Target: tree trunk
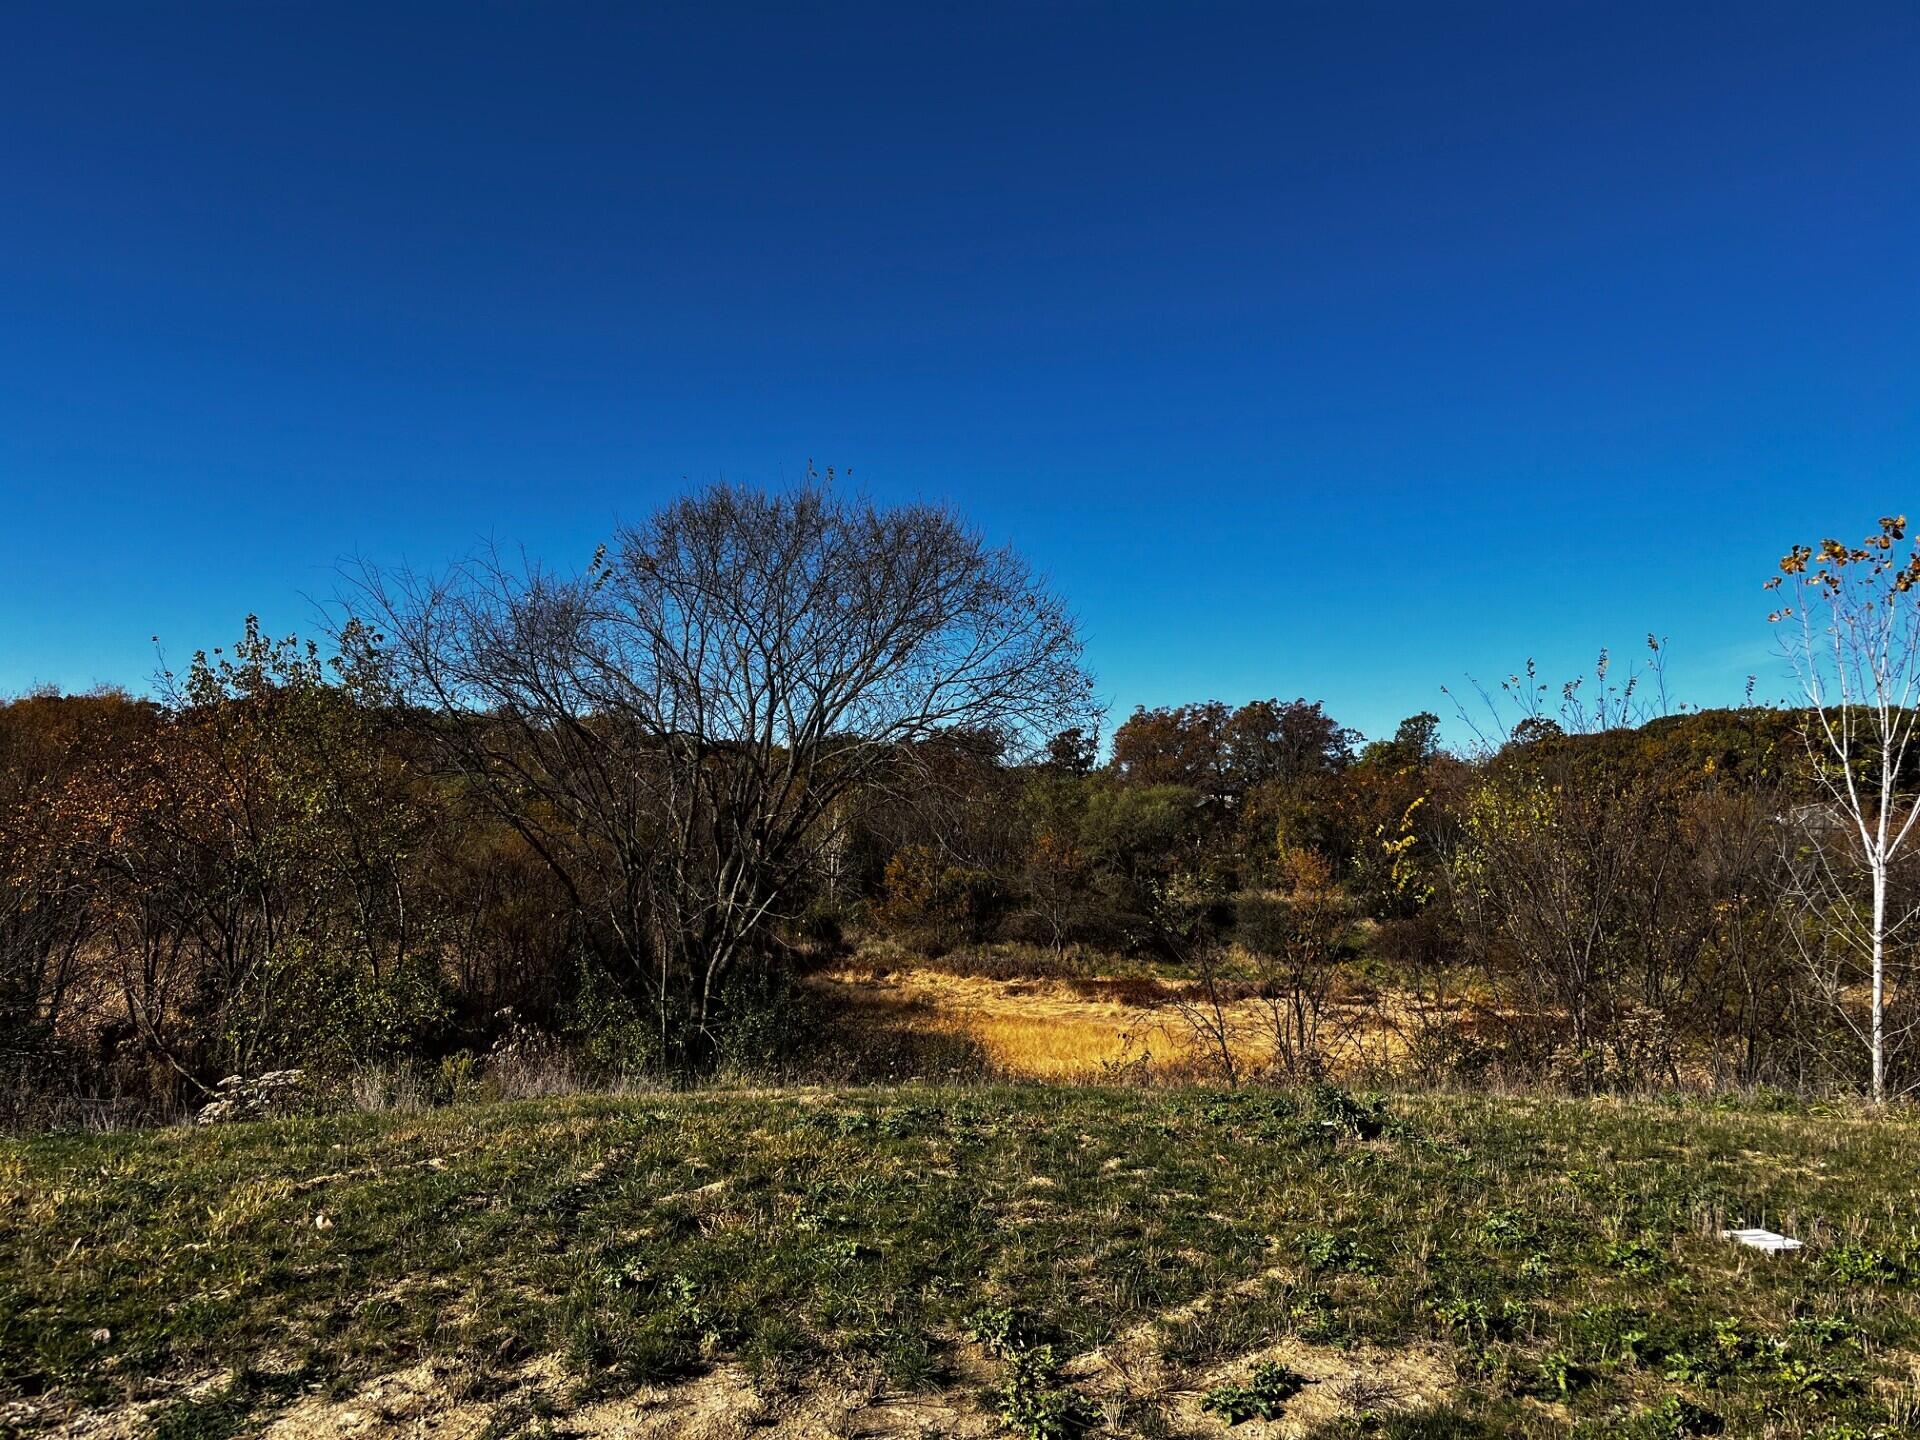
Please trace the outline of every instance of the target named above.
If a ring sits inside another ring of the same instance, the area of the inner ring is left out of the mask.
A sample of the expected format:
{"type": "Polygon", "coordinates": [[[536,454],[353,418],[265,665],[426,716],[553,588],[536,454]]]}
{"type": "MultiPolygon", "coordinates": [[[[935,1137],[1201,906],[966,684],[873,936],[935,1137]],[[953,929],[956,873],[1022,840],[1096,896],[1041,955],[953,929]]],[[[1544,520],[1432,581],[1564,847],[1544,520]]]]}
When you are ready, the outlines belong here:
{"type": "Polygon", "coordinates": [[[1884,858],[1876,858],[1873,868],[1872,991],[1871,1010],[1871,1084],[1873,1101],[1877,1106],[1885,1101],[1885,1058],[1884,1035],[1885,985],[1885,930],[1887,867],[1884,858]]]}

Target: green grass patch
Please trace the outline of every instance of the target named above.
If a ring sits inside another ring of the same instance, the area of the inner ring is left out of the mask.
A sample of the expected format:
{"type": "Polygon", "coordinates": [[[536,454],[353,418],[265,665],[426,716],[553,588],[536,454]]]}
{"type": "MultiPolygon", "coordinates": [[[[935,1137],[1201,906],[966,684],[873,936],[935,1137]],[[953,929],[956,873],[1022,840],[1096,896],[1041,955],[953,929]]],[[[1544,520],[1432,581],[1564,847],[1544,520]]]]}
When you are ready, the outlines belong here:
{"type": "MultiPolygon", "coordinates": [[[[429,1358],[459,1359],[480,1386],[538,1356],[562,1355],[576,1398],[684,1377],[729,1357],[778,1387],[858,1373],[899,1391],[954,1386],[959,1347],[977,1342],[999,1369],[986,1400],[1020,1434],[1096,1430],[1097,1400],[1071,1378],[1070,1359],[1155,1325],[1168,1361],[1194,1374],[1275,1345],[1426,1347],[1458,1373],[1443,1410],[1354,1420],[1352,1429],[1381,1434],[1912,1434],[1920,1340],[1920,1241],[1911,1204],[1920,1128],[1903,1116],[1595,1101],[1408,1096],[1377,1103],[1310,1093],[903,1087],[835,1092],[562,1099],[394,1116],[339,1115],[217,1128],[0,1141],[0,1400],[106,1407],[190,1378],[231,1373],[223,1388],[154,1411],[158,1434],[238,1435],[291,1398],[285,1376],[338,1390],[429,1358]],[[1766,1258],[1719,1239],[1721,1228],[1766,1224],[1808,1241],[1800,1254],[1766,1258]]],[[[1215,1412],[1257,1419],[1288,1401],[1247,1361],[1215,1412]]]]}

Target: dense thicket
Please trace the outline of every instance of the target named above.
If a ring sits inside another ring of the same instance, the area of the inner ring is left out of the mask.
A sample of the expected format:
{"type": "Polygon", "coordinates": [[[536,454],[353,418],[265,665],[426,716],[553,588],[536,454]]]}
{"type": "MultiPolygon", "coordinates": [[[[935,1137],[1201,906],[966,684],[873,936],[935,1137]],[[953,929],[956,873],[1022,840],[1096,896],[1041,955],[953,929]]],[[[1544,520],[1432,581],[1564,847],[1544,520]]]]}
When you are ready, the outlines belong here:
{"type": "MultiPolygon", "coordinates": [[[[781,497],[717,487],[619,536],[575,577],[482,557],[436,577],[368,574],[330,649],[246,633],[160,682],[156,696],[33,694],[0,706],[0,1080],[15,1112],[61,1097],[190,1103],[225,1076],[299,1066],[321,1076],[432,1069],[533,1047],[589,1071],[688,1074],[789,1064],[823,1029],[796,976],[864,941],[930,960],[1060,971],[1149,970],[1228,1080],[1250,1064],[1229,1036],[1228,1010],[1261,1016],[1260,1068],[1301,1079],[1326,1074],[1344,1035],[1374,1035],[1370,1062],[1426,1079],[1518,1078],[1588,1089],[1661,1085],[1858,1085],[1866,1033],[1896,1038],[1872,1079],[1901,1094],[1916,1077],[1899,1041],[1920,1029],[1906,932],[1886,926],[1884,1005],[1863,1010],[1861,968],[1845,949],[1866,913],[1920,914],[1920,875],[1906,857],[1877,877],[1839,862],[1853,834],[1809,713],[1754,706],[1645,718],[1633,680],[1553,693],[1531,674],[1502,688],[1518,714],[1468,757],[1444,751],[1429,713],[1370,743],[1306,698],[1135,710],[1101,747],[1070,614],[1025,567],[938,508],[879,510],[813,482],[781,497]]],[[[1903,748],[1884,768],[1889,807],[1920,784],[1903,748]]]]}
{"type": "MultiPolygon", "coordinates": [[[[797,1040],[788,976],[857,936],[888,936],[925,955],[1014,940],[1069,967],[1098,952],[1175,965],[1192,962],[1197,938],[1288,1004],[1290,1063],[1312,1069],[1319,988],[1372,986],[1421,1018],[1406,1057],[1435,1074],[1499,1067],[1578,1084],[1825,1082],[1851,1073],[1782,895],[1803,755],[1793,713],[1763,709],[1695,713],[1594,735],[1542,733],[1470,762],[1439,750],[1432,716],[1413,716],[1391,739],[1362,745],[1313,703],[1265,701],[1138,712],[1119,727],[1104,765],[1086,732],[1063,732],[1040,758],[1014,763],[990,740],[958,732],[912,742],[916,794],[880,781],[836,792],[832,844],[806,846],[754,955],[704,1019],[715,1039],[703,1063],[775,1060],[797,1040]]],[[[330,1072],[486,1050],[514,1026],[565,1041],[613,1067],[685,1067],[603,932],[621,922],[540,853],[566,821],[552,812],[532,834],[511,822],[481,776],[445,765],[448,725],[473,730],[460,744],[504,744],[498,717],[383,708],[309,649],[252,630],[231,653],[201,659],[167,698],[32,695],[0,707],[0,1050],[11,1075],[47,1090],[187,1098],[225,1074],[299,1064],[330,1072]]]]}

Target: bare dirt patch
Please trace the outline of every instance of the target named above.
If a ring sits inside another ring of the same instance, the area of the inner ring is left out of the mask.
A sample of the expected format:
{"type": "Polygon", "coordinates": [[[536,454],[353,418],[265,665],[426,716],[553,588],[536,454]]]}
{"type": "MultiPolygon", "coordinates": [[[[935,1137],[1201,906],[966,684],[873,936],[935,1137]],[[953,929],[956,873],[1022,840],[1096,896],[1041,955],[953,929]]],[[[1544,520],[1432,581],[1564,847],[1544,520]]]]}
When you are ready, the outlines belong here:
{"type": "Polygon", "coordinates": [[[1180,1425],[1194,1435],[1296,1436],[1343,1417],[1386,1414],[1432,1407],[1447,1398],[1457,1386],[1453,1366],[1439,1353],[1418,1347],[1383,1351],[1367,1346],[1341,1349],[1290,1339],[1201,1371],[1172,1392],[1170,1409],[1180,1425]],[[1232,1428],[1202,1407],[1207,1391],[1242,1379],[1263,1361],[1280,1364],[1305,1382],[1275,1421],[1250,1420],[1232,1428]]]}
{"type": "Polygon", "coordinates": [[[742,1366],[726,1362],[692,1378],[574,1404],[567,1400],[569,1385],[557,1357],[547,1357],[521,1370],[501,1392],[484,1398],[460,1399],[458,1382],[444,1367],[422,1364],[375,1379],[344,1400],[311,1395],[283,1411],[261,1432],[263,1440],[477,1440],[505,1420],[548,1416],[555,1434],[584,1440],[740,1440],[852,1440],[856,1437],[983,1437],[997,1433],[997,1424],[963,1396],[936,1393],[902,1394],[829,1385],[793,1394],[765,1394],[742,1366]]]}

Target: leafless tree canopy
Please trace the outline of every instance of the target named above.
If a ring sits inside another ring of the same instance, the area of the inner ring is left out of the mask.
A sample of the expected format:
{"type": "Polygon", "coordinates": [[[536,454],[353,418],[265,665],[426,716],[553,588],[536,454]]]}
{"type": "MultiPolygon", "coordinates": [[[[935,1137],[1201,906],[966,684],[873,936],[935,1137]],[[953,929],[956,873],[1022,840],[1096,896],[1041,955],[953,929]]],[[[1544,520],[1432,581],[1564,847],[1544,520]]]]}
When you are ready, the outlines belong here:
{"type": "Polygon", "coordinates": [[[681,500],[615,537],[580,574],[564,575],[487,553],[436,577],[366,572],[352,608],[378,632],[399,698],[439,717],[432,731],[448,755],[562,876],[590,938],[657,1007],[663,1042],[708,1035],[721,982],[759,947],[860,795],[911,795],[924,780],[920,752],[945,736],[989,737],[1006,754],[1037,750],[1051,734],[1087,719],[1092,703],[1072,617],[1013,552],[992,548],[948,510],[924,505],[884,509],[815,482],[781,495],[720,486],[681,500]]]}

